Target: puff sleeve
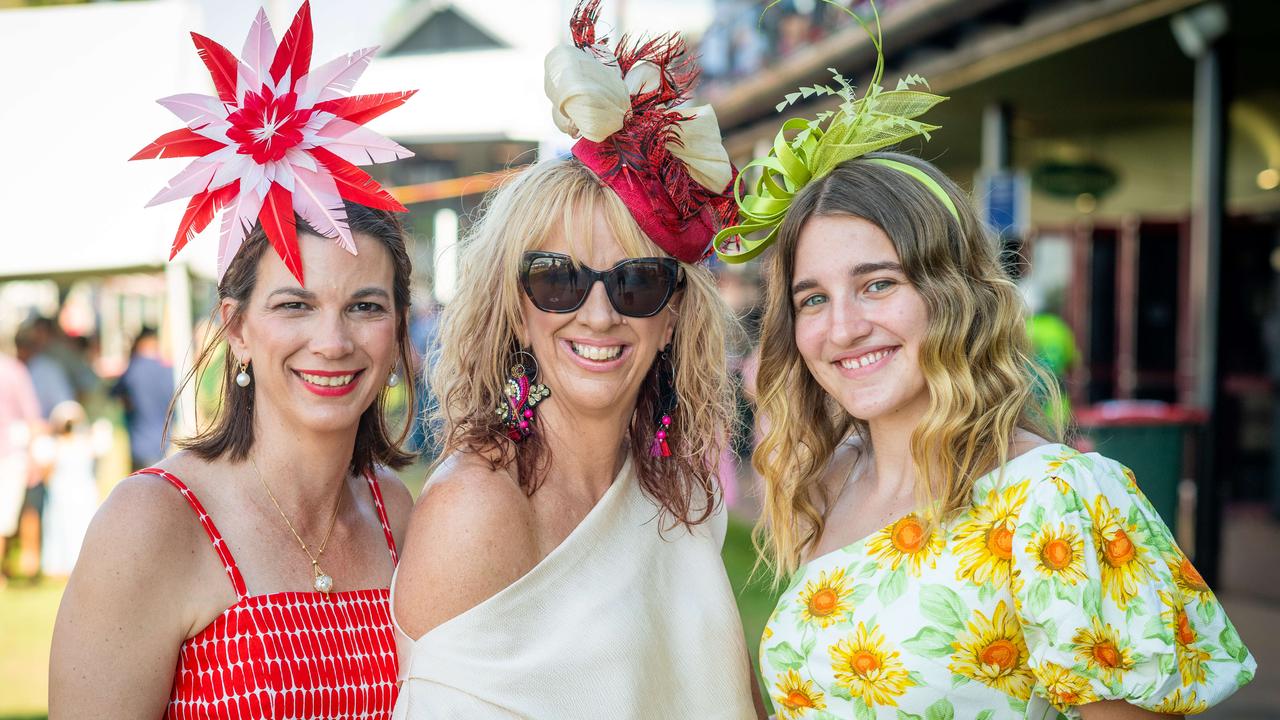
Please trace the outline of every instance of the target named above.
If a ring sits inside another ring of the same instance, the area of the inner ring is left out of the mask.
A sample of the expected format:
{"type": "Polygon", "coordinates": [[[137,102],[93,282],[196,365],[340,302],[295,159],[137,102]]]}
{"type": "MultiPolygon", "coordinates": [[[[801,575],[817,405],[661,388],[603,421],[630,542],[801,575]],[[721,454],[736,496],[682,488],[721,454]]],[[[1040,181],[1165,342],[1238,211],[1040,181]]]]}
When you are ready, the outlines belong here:
{"type": "Polygon", "coordinates": [[[1257,665],[1210,589],[1175,543],[1167,527],[1139,489],[1130,470],[1103,456],[1076,454],[1051,465],[1047,476],[1035,481],[1018,516],[1014,537],[1011,582],[1018,616],[1023,626],[1036,692],[1061,710],[1100,700],[1122,700],[1154,712],[1195,714],[1221,701],[1252,679],[1257,665]]]}

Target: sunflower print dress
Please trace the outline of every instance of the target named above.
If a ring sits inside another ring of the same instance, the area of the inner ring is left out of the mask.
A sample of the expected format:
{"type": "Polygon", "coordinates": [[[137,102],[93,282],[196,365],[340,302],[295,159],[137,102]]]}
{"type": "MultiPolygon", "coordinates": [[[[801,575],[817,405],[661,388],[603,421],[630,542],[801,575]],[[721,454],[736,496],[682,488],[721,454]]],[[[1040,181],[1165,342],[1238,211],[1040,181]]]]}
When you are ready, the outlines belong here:
{"type": "Polygon", "coordinates": [[[911,514],[846,547],[815,558],[800,568],[780,599],[765,630],[760,649],[762,675],[780,720],[911,720],[1080,718],[1073,706],[1116,698],[1155,712],[1193,714],[1206,710],[1252,679],[1256,664],[1209,588],[1179,548],[1125,466],[1096,454],[1082,454],[1064,445],[1047,445],[1015,458],[977,481],[970,509],[931,533],[911,514]]]}

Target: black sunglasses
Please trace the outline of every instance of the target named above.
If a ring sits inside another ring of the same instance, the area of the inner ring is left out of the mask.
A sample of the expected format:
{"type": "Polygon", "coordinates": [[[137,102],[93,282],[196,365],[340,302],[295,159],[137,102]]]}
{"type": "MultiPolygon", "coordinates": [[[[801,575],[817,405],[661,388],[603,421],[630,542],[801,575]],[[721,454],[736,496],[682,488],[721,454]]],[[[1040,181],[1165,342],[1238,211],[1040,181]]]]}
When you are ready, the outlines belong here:
{"type": "Polygon", "coordinates": [[[596,281],[603,282],[608,299],[617,312],[625,316],[641,318],[653,316],[662,310],[676,291],[684,287],[685,281],[678,261],[672,258],[660,257],[631,258],[621,261],[608,270],[600,271],[576,263],[566,254],[539,251],[524,252],[521,268],[521,281],[526,292],[535,306],[542,311],[556,313],[573,312],[582,306],[596,281]]]}

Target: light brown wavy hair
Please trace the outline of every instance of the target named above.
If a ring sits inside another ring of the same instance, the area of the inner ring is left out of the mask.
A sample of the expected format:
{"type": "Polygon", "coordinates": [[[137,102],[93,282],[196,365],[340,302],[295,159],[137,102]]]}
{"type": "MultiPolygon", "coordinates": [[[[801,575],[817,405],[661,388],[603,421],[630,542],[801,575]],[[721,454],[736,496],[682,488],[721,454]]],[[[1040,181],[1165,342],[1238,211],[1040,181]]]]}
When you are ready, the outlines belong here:
{"type": "Polygon", "coordinates": [[[997,242],[976,217],[965,194],[933,165],[911,156],[884,152],[864,156],[887,158],[917,167],[937,181],[958,209],[959,221],[923,184],[902,171],[858,159],[848,161],[803,189],[795,198],[781,226],[766,272],[767,297],[762,329],[758,385],[759,411],[770,424],[753,456],[753,465],[764,480],[763,512],[753,535],[763,563],[772,567],[775,583],[788,578],[823,535],[830,497],[823,481],[837,446],[855,434],[870,448],[868,424],[849,415],[812,377],[796,347],[791,291],[797,244],[806,222],[812,217],[845,215],[863,218],[882,229],[893,244],[908,280],[925,301],[929,320],[919,359],[929,398],[928,410],[912,434],[910,447],[919,513],[931,523],[942,522],[968,507],[976,479],[1006,464],[1015,430],[1022,428],[1056,441],[1063,435],[1041,412],[1045,395],[1056,400],[1057,384],[1033,359],[1025,329],[1025,306],[1019,291],[1003,266],[997,242]]]}
{"type": "MultiPolygon", "coordinates": [[[[557,231],[569,240],[571,248],[586,244],[598,208],[626,253],[634,258],[666,255],[640,229],[618,196],[574,157],[544,160],[514,176],[487,198],[478,221],[459,245],[458,293],[443,311],[437,354],[430,371],[429,385],[439,401],[430,419],[443,450],[441,460],[456,452],[474,453],[486,459],[494,470],[515,463],[519,485],[531,496],[542,485],[549,460],[540,427],[518,444],[510,439],[495,410],[504,400],[503,388],[520,345],[518,331],[522,326],[520,268],[523,252],[541,248],[557,231]]],[[[688,526],[705,521],[719,501],[714,475],[719,450],[733,417],[733,390],[726,371],[726,336],[732,326],[731,315],[718,294],[713,274],[703,265],[680,263],[686,280],[680,299],[671,352],[678,403],[667,435],[672,457],[652,457],[649,450],[656,430],[657,378],[652,369],[643,381],[628,432],[630,453],[642,488],[675,522],[688,526]]],[[[553,386],[547,402],[557,402],[553,386]]]]}

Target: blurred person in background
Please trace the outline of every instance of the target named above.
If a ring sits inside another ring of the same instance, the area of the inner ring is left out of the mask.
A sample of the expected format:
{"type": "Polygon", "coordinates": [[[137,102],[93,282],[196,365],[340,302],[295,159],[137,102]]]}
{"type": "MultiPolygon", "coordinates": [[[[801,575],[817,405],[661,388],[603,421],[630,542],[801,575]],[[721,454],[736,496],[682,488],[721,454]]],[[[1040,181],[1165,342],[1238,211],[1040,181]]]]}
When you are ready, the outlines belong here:
{"type": "Polygon", "coordinates": [[[53,318],[41,316],[31,320],[30,327],[42,349],[42,354],[52,359],[61,367],[70,385],[76,401],[84,405],[99,388],[101,381],[92,365],[93,341],[89,338],[68,336],[59,323],[53,318]]]}
{"type": "MultiPolygon", "coordinates": [[[[37,318],[20,326],[15,337],[15,343],[19,359],[25,363],[38,399],[41,420],[47,421],[55,407],[66,402],[75,402],[76,396],[75,389],[63,364],[56,359],[50,351],[53,340],[52,322],[46,318],[37,318]]],[[[36,470],[29,478],[19,522],[18,540],[21,550],[19,558],[19,572],[31,576],[38,574],[41,566],[42,519],[46,495],[46,480],[53,461],[47,459],[35,466],[36,470]]]]}
{"type": "Polygon", "coordinates": [[[162,360],[156,330],[144,327],[134,340],[128,366],[112,389],[111,396],[119,398],[124,407],[133,470],[139,470],[154,464],[164,457],[166,448],[165,431],[170,419],[169,407],[174,391],[173,368],[162,360]]]}
{"type": "Polygon", "coordinates": [[[1027,333],[1034,359],[1057,381],[1058,394],[1053,399],[1042,394],[1040,400],[1045,406],[1045,413],[1056,422],[1065,426],[1071,420],[1072,414],[1070,399],[1067,390],[1068,375],[1079,359],[1079,352],[1073,332],[1062,318],[1059,309],[1062,302],[1050,303],[1041,290],[1026,287],[1023,292],[1031,313],[1027,320],[1027,333]]]}
{"type": "Polygon", "coordinates": [[[66,578],[74,567],[90,523],[98,506],[99,498],[96,480],[96,460],[109,449],[110,438],[94,432],[82,407],[73,400],[59,404],[53,409],[49,421],[49,433],[40,439],[35,454],[38,460],[47,460],[51,466],[47,474],[45,503],[42,516],[42,546],[41,569],[44,576],[66,578]]]}
{"type": "Polygon", "coordinates": [[[26,367],[14,358],[0,351],[0,588],[6,581],[8,570],[6,564],[8,540],[17,533],[24,500],[30,481],[37,475],[30,458],[32,441],[43,425],[43,417],[32,381],[26,367]]]}
{"type": "Polygon", "coordinates": [[[598,2],[580,3],[570,23],[575,45],[558,47],[546,56],[546,87],[560,128],[578,139],[571,157],[543,158],[496,191],[460,249],[459,291],[444,310],[431,384],[438,397],[443,451],[418,501],[392,591],[403,683],[395,720],[518,718],[733,718],[756,718],[749,663],[736,604],[721,555],[728,521],[715,469],[734,412],[723,352],[730,318],[703,260],[715,228],[733,209],[728,187],[734,175],[709,108],[667,109],[690,89],[689,68],[671,63],[684,49],[674,38],[607,49],[595,40],[598,2]],[[705,162],[688,162],[669,148],[677,136],[705,162]],[[695,127],[672,126],[683,113],[703,121],[695,127]],[[634,157],[616,148],[650,148],[654,157],[634,157]]]}
{"type": "MultiPolygon", "coordinates": [[[[430,291],[429,286],[419,289],[419,299],[415,303],[409,327],[409,332],[415,352],[415,371],[418,377],[427,377],[430,373],[432,364],[439,349],[437,345],[441,309],[430,291]]],[[[429,418],[435,406],[435,397],[428,386],[420,389],[414,413],[414,430],[410,437],[409,447],[418,452],[422,461],[433,461],[439,454],[438,438],[430,423],[429,418]]]]}
{"type": "Polygon", "coordinates": [[[173,111],[191,124],[148,143],[134,159],[195,156],[179,178],[201,171],[203,182],[173,181],[152,203],[194,196],[174,238],[175,254],[222,211],[216,314],[222,321],[185,379],[190,383],[216,354],[224,359],[217,414],[178,444],[182,451],[120,482],[95,516],[58,610],[50,658],[51,718],[389,718],[396,696],[396,651],[389,610],[389,586],[412,500],[393,470],[413,460],[402,445],[411,428],[388,419],[389,391],[404,382],[408,403],[414,399],[408,326],[412,269],[399,217],[405,208],[355,164],[409,157],[413,153],[362,125],[366,120],[401,105],[414,91],[354,96],[348,94],[373,51],[352,52],[311,69],[314,42],[309,4],[304,1],[278,44],[263,9],[251,23],[243,61],[211,39],[193,33],[200,55],[207,60],[218,96],[184,95],[173,111]],[[194,97],[202,110],[188,115],[194,97]]]}

